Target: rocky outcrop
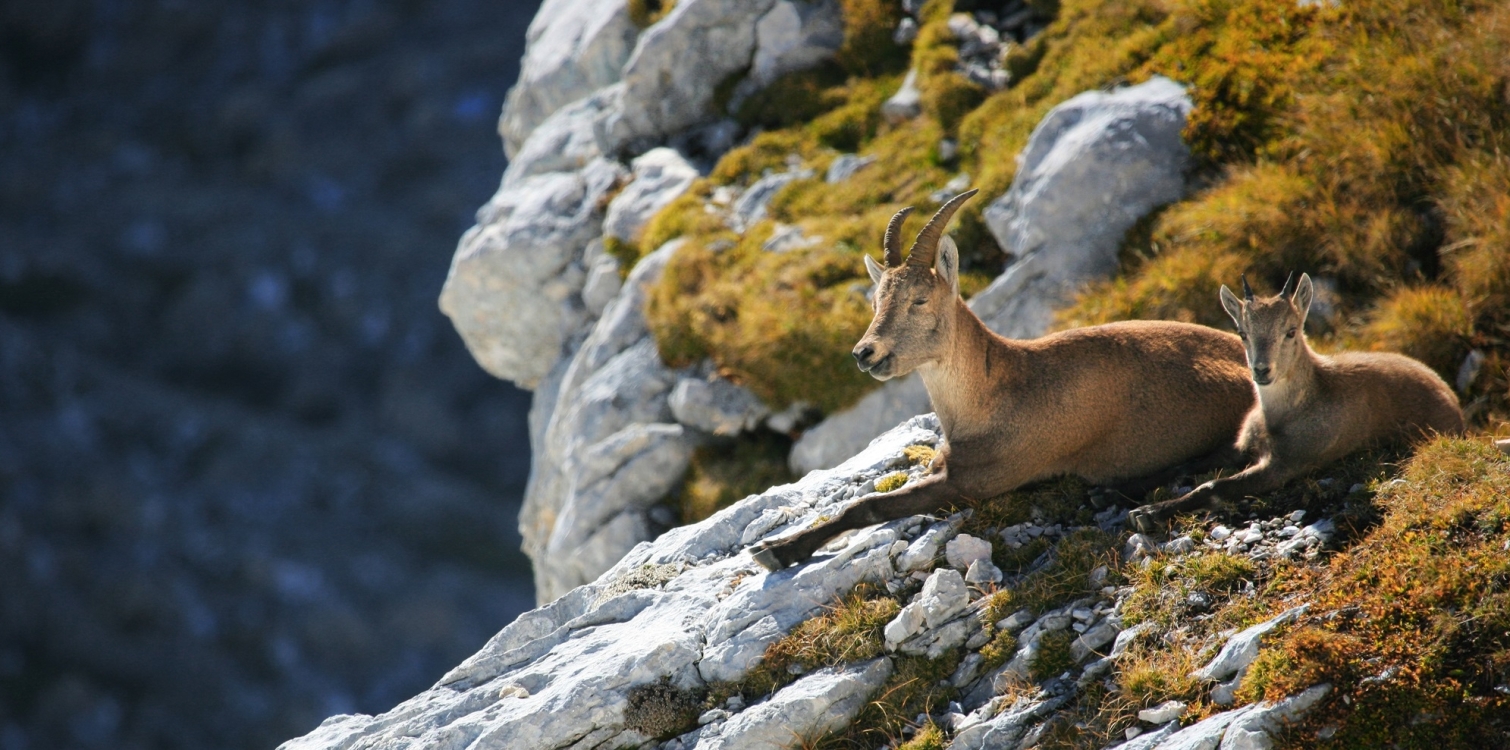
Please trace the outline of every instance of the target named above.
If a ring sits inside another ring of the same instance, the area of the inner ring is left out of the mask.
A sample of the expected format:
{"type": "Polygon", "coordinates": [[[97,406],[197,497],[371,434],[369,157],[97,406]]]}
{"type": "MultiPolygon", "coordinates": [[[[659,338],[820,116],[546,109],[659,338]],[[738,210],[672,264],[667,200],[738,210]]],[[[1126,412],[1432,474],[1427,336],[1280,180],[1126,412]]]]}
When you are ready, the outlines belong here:
{"type": "Polygon", "coordinates": [[[553,392],[555,402],[544,415],[520,523],[526,553],[537,562],[535,572],[538,599],[547,602],[598,576],[638,543],[653,537],[675,520],[669,509],[654,510],[683,474],[699,436],[675,421],[668,398],[681,376],[662,364],[641,312],[649,289],[679,244],[675,240],[640,261],[626,281],[622,292],[612,301],[551,389],[536,392],[539,399],[553,392]]]}
{"type": "Polygon", "coordinates": [[[516,157],[529,135],[556,110],[619,80],[639,34],[629,15],[626,0],[545,0],[528,30],[526,51],[521,61],[519,79],[509,92],[498,126],[506,151],[512,159],[516,157]]]}
{"type": "MultiPolygon", "coordinates": [[[[509,94],[499,127],[512,160],[495,197],[478,212],[477,224],[462,237],[439,302],[484,370],[536,392],[530,415],[533,467],[520,522],[526,550],[535,562],[538,598],[544,602],[603,572],[627,550],[675,521],[673,512],[657,506],[685,470],[688,454],[704,433],[733,434],[755,426],[769,411],[746,392],[715,378],[672,373],[661,364],[638,311],[647,285],[671,247],[624,284],[609,245],[635,241],[650,218],[687,189],[716,156],[733,145],[738,127],[714,107],[714,92],[733,75],[744,74],[736,95],[745,97],[784,75],[830,57],[844,40],[838,2],[683,0],[643,32],[631,24],[625,0],[549,0],[532,23],[519,81],[509,94]],[[668,392],[677,379],[685,381],[674,412],[669,409],[668,392]]],[[[745,202],[754,216],[782,183],[773,183],[745,202]]],[[[777,249],[803,247],[815,241],[798,233],[777,249]]]]}
{"type": "MultiPolygon", "coordinates": [[[[1032,338],[1048,332],[1055,310],[1088,281],[1109,277],[1117,268],[1117,252],[1128,229],[1150,210],[1183,196],[1189,152],[1179,137],[1192,103],[1181,86],[1157,76],[1148,82],[1109,93],[1085,92],[1055,107],[1035,129],[1021,155],[1018,172],[1009,191],[989,204],[984,215],[992,234],[1013,260],[1004,273],[969,301],[970,306],[993,331],[1010,338],[1032,338]]],[[[832,415],[802,436],[792,450],[791,465],[798,472],[835,465],[892,424],[929,409],[925,388],[916,375],[888,382],[849,409],[832,415]]]]}
{"type": "MultiPolygon", "coordinates": [[[[476,748],[636,746],[650,739],[629,725],[644,726],[629,710],[632,689],[665,682],[679,690],[693,690],[714,681],[736,681],[760,661],[767,646],[862,581],[884,582],[894,578],[893,548],[910,521],[893,523],[840,540],[811,565],[768,574],[742,552],[749,542],[805,526],[825,512],[832,512],[853,487],[881,476],[897,464],[903,446],[937,441],[936,421],[923,417],[901,426],[841,467],[747,499],[698,524],[674,529],[652,543],[641,543],[601,577],[514,621],[431,689],[378,716],[348,715],[332,717],[310,734],[282,745],[287,750],[346,747],[403,748],[461,743],[476,748]]],[[[681,747],[742,747],[740,737],[769,738],[770,746],[785,747],[796,737],[822,733],[877,688],[890,668],[884,658],[854,668],[813,674],[717,724],[709,724],[677,740],[681,747]],[[787,734],[776,737],[771,716],[785,716],[787,734]],[[830,710],[784,710],[816,701],[830,710]]]]}
{"type": "Polygon", "coordinates": [[[580,262],[588,242],[599,235],[603,216],[602,200],[626,172],[617,162],[599,158],[577,171],[543,173],[505,182],[496,195],[477,214],[478,223],[462,237],[440,298],[441,310],[448,315],[476,360],[490,373],[533,389],[550,371],[586,319],[579,295],[587,275],[580,262]]]}
{"type": "MultiPolygon", "coordinates": [[[[654,541],[638,544],[606,573],[514,621],[429,690],[378,716],[334,716],[309,735],[283,744],[284,750],[361,747],[379,750],[458,744],[474,748],[659,747],[663,750],[793,747],[843,727],[882,689],[901,656],[958,657],[958,666],[947,681],[960,697],[927,720],[946,729],[954,749],[1028,746],[1095,683],[1111,679],[1123,654],[1151,625],[1123,629],[1122,604],[1133,589],[1111,587],[1037,614],[1026,609],[992,623],[987,617],[990,587],[968,584],[956,566],[979,564],[992,543],[959,532],[968,516],[905,518],[840,535],[806,563],[773,573],[757,565],[745,550],[755,542],[796,532],[838,512],[879,478],[907,465],[904,448],[940,441],[937,419],[925,414],[894,428],[842,465],[745,499],[699,523],[670,530],[654,541]],[[767,695],[740,694],[710,708],[703,696],[736,683],[761,664],[769,646],[864,582],[881,587],[908,602],[884,628],[884,653],[807,674],[767,695]],[[1004,664],[988,670],[982,649],[1000,635],[1014,637],[1016,646],[1004,664]],[[1069,660],[1059,674],[1039,675],[1041,653],[1069,642],[1069,660]]],[[[1184,706],[1174,702],[1142,713],[1151,728],[1130,747],[1268,748],[1277,732],[1317,704],[1330,689],[1321,685],[1283,702],[1245,705],[1179,728],[1184,706]]],[[[1094,526],[1059,529],[1063,534],[1119,529],[1126,512],[1111,508],[1095,516],[1094,526]]],[[[1009,545],[1021,535],[1042,536],[1052,527],[1022,525],[985,534],[1009,545]]],[[[1221,648],[1215,664],[1246,648],[1246,631],[1221,648]]],[[[926,469],[914,465],[904,470],[914,479],[926,469]]],[[[1288,613],[1267,626],[1272,629],[1296,616],[1288,613]]],[[[1104,567],[1089,577],[1105,581],[1104,567]]]]}
{"type": "Polygon", "coordinates": [[[756,22],[772,8],[773,0],[680,0],[668,15],[642,33],[623,71],[621,104],[619,110],[601,120],[601,130],[612,151],[658,140],[714,118],[713,106],[716,88],[728,77],[750,67],[756,48],[756,22]]]}

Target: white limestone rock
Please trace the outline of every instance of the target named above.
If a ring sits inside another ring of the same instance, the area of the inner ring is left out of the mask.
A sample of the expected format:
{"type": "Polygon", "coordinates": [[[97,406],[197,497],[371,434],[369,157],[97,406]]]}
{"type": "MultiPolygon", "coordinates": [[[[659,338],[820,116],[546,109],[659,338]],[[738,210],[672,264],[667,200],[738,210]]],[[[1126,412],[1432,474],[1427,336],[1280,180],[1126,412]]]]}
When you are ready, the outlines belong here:
{"type": "Polygon", "coordinates": [[[634,46],[638,32],[627,13],[627,0],[545,0],[527,31],[525,54],[521,62],[519,79],[507,94],[498,129],[504,140],[506,153],[513,159],[533,130],[560,108],[618,80],[634,46]]]}
{"type": "Polygon", "coordinates": [[[607,308],[554,384],[554,394],[536,392],[536,405],[549,398],[554,406],[532,412],[532,471],[519,521],[525,551],[533,559],[538,601],[545,602],[597,577],[636,544],[654,537],[661,530],[648,513],[679,481],[700,438],[674,420],[668,401],[671,390],[681,376],[663,365],[643,318],[643,305],[651,287],[678,245],[671,242],[637,263],[620,294],[607,308]]]}
{"type": "Polygon", "coordinates": [[[921,93],[916,84],[917,76],[916,68],[909,71],[898,91],[884,102],[881,109],[881,114],[889,123],[896,124],[915,118],[922,114],[921,99],[921,93]]]}
{"type": "Polygon", "coordinates": [[[1139,720],[1150,724],[1161,725],[1178,719],[1183,716],[1187,708],[1187,703],[1175,700],[1169,700],[1157,706],[1141,710],[1136,714],[1139,720]]]}
{"type": "Polygon", "coordinates": [[[642,229],[656,213],[688,189],[698,177],[698,170],[672,148],[658,147],[635,158],[631,163],[632,181],[619,192],[609,204],[603,226],[603,235],[627,242],[636,240],[642,229]]]}
{"type": "Polygon", "coordinates": [[[842,9],[836,0],[803,1],[777,0],[756,25],[756,48],[748,76],[735,87],[730,104],[731,112],[745,98],[772,83],[782,75],[812,67],[832,57],[842,44],[844,36],[842,9]]]}
{"type": "Polygon", "coordinates": [[[840,668],[823,669],[806,676],[779,691],[767,701],[738,714],[725,723],[718,734],[700,739],[694,747],[698,750],[785,750],[802,738],[819,736],[846,727],[891,674],[892,666],[889,658],[882,657],[872,661],[840,668]]]}
{"type": "Polygon", "coordinates": [[[708,377],[690,377],[679,380],[670,395],[669,405],[675,418],[682,424],[716,435],[731,436],[755,429],[771,410],[748,390],[714,374],[708,377]]]}
{"type": "Polygon", "coordinates": [[[611,151],[662,138],[716,118],[713,105],[716,88],[729,76],[751,67],[756,52],[756,22],[772,8],[776,0],[680,0],[665,17],[641,33],[622,73],[623,92],[621,108],[600,120],[599,131],[611,151]]]}
{"type": "Polygon", "coordinates": [[[967,569],[978,560],[990,561],[992,550],[991,542],[965,534],[960,534],[946,544],[945,550],[946,560],[951,567],[962,570],[967,569]]]}
{"type": "Polygon", "coordinates": [[[561,107],[536,127],[515,151],[504,173],[503,185],[511,186],[528,177],[540,174],[577,171],[604,155],[596,133],[595,123],[604,113],[617,106],[616,90],[610,88],[595,93],[561,107]]]}
{"type": "Polygon", "coordinates": [[[588,320],[579,295],[587,275],[581,263],[587,244],[597,236],[602,215],[599,202],[624,172],[617,164],[599,158],[577,172],[553,172],[530,176],[503,186],[477,214],[477,224],[462,236],[440,297],[440,309],[449,317],[475,359],[490,373],[528,388],[536,388],[566,352],[569,342],[588,320]]]}
{"type": "Polygon", "coordinates": [[[1263,636],[1278,627],[1292,622],[1308,610],[1309,604],[1302,604],[1264,622],[1250,627],[1231,637],[1216,656],[1206,666],[1191,674],[1199,679],[1210,681],[1224,681],[1244,671],[1257,656],[1263,636]]]}
{"type": "MultiPolygon", "coordinates": [[[[652,542],[641,542],[604,575],[515,620],[432,688],[379,716],[335,716],[306,736],[283,744],[285,750],[352,747],[391,750],[476,743],[478,747],[568,747],[577,743],[639,746],[649,739],[625,728],[629,689],[668,678],[673,686],[691,690],[714,680],[736,681],[761,659],[767,646],[863,581],[881,582],[895,577],[889,549],[899,536],[889,525],[860,531],[836,554],[820,554],[804,565],[773,573],[764,571],[744,553],[741,538],[753,521],[774,508],[801,508],[792,525],[803,526],[832,505],[824,500],[859,475],[876,472],[895,460],[906,445],[937,438],[936,422],[916,420],[901,426],[837,470],[814,473],[799,481],[746,499],[699,523],[671,530],[652,542]]],[[[785,747],[793,740],[792,727],[818,734],[845,725],[890,673],[890,662],[884,658],[864,664],[810,674],[767,701],[705,726],[697,739],[711,747],[785,747]]]]}
{"type": "Polygon", "coordinates": [[[943,568],[934,571],[924,583],[918,602],[922,608],[926,625],[930,629],[938,627],[965,609],[969,602],[968,593],[963,578],[957,570],[943,568]]]}

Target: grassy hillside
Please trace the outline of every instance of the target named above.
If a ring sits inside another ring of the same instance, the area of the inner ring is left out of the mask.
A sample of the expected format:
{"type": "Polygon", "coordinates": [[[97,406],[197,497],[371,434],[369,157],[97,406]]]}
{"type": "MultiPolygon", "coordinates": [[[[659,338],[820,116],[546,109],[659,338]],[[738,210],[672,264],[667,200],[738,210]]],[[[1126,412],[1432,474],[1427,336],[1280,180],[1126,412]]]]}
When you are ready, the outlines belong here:
{"type": "MultiPolygon", "coordinates": [[[[1510,461],[1487,446],[1486,433],[1510,434],[1510,3],[1404,0],[1298,7],[1294,0],[1045,0],[1034,6],[1051,24],[1007,56],[1013,83],[992,94],[956,74],[949,1],[931,0],[922,11],[922,32],[909,51],[888,40],[900,12],[882,0],[844,0],[850,30],[844,53],[829,67],[788,77],[741,107],[739,118],[765,131],[724,158],[710,176],[656,217],[638,242],[614,248],[629,261],[674,237],[686,237],[647,310],[665,358],[678,363],[707,358],[778,408],[801,400],[829,412],[852,403],[876,384],[854,369],[847,352],[869,321],[860,253],[876,253],[886,220],[903,205],[920,207],[906,228],[913,233],[937,205],[928,196],[962,171],[988,197],[1005,192],[1028,134],[1050,107],[1080,92],[1165,75],[1189,86],[1196,105],[1185,135],[1198,157],[1192,195],[1141,222],[1125,239],[1119,276],[1086,289],[1058,318],[1063,327],[1135,318],[1178,319],[1229,328],[1215,292],[1246,273],[1260,291],[1276,289],[1290,270],[1308,271],[1326,290],[1311,338],[1317,348],[1397,350],[1422,359],[1453,383],[1468,352],[1481,351],[1484,363],[1461,396],[1473,433],[1466,439],[1439,439],[1410,454],[1366,453],[1251,502],[1260,517],[1300,508],[1337,518],[1342,531],[1333,551],[1311,562],[1259,564],[1218,552],[1139,565],[1117,564],[1112,576],[1134,589],[1128,618],[1155,620],[1159,636],[1128,652],[1115,691],[1084,697],[1052,744],[1098,747],[1127,725],[1138,708],[1181,697],[1197,716],[1213,711],[1205,689],[1187,676],[1219,632],[1258,622],[1300,600],[1313,603],[1310,615],[1269,643],[1239,692],[1244,701],[1279,697],[1324,680],[1338,686],[1324,710],[1291,738],[1296,747],[1489,747],[1510,729],[1510,558],[1510,461]],[[741,235],[729,230],[718,207],[729,186],[746,187],[767,173],[812,169],[776,194],[768,217],[741,235]],[[919,68],[925,115],[891,126],[878,113],[910,65],[919,68]],[[824,185],[822,173],[838,154],[873,155],[878,161],[841,185],[824,185]],[[779,221],[824,241],[780,254],[761,250],[779,221]],[[1170,618],[1192,590],[1215,602],[1199,620],[1170,618]],[[959,143],[953,161],[940,158],[943,138],[959,143]]],[[[1059,561],[1002,593],[1000,607],[1046,609],[1085,594],[1088,560],[1115,560],[1121,538],[1077,536],[1036,550],[1059,561]]],[[[779,462],[780,444],[763,437],[759,449],[704,451],[694,472],[695,518],[738,496],[717,478],[750,476],[749,465],[779,462]]],[[[908,718],[948,696],[897,684],[858,727],[826,744],[855,747],[897,734],[908,718]]],[[[1006,496],[976,510],[981,530],[1035,507],[1052,518],[1084,515],[1084,487],[1069,482],[1006,496]]],[[[982,200],[962,210],[955,234],[963,253],[967,293],[982,287],[1005,262],[981,220],[982,200]]],[[[872,640],[893,605],[869,590],[837,604],[829,620],[872,640]]],[[[824,650],[825,627],[799,629],[775,654],[816,664],[850,660],[824,650]]],[[[898,679],[935,680],[953,664],[908,663],[898,679]]],[[[939,740],[937,727],[915,736],[916,748],[939,740]]],[[[997,560],[1009,573],[1032,560],[997,560]]],[[[1205,526],[1186,518],[1197,538],[1205,526]]]]}

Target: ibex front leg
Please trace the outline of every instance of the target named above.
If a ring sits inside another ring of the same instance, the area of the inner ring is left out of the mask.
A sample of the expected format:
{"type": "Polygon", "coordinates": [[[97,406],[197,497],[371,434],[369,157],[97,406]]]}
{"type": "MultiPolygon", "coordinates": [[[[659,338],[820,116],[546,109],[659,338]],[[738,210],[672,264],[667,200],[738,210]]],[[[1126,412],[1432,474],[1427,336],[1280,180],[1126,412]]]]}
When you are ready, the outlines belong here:
{"type": "Polygon", "coordinates": [[[1217,503],[1234,501],[1248,496],[1265,492],[1280,486],[1299,472],[1271,459],[1266,459],[1230,477],[1214,479],[1203,484],[1192,491],[1178,498],[1133,509],[1129,513],[1128,521],[1138,532],[1153,533],[1159,530],[1165,522],[1176,513],[1211,507],[1217,503]]]}
{"type": "Polygon", "coordinates": [[[793,536],[773,542],[763,542],[751,548],[752,557],[765,568],[774,571],[808,558],[821,546],[842,532],[909,516],[936,513],[951,508],[965,498],[947,482],[947,471],[939,471],[894,491],[866,496],[845,509],[839,516],[793,536]]]}

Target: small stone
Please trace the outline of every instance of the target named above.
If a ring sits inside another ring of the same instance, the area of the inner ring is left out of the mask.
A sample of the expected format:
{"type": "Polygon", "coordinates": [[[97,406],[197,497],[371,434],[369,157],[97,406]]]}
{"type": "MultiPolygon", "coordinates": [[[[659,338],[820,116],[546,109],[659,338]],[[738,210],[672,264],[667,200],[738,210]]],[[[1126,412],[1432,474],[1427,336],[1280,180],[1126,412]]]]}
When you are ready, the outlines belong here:
{"type": "Polygon", "coordinates": [[[922,113],[921,100],[921,93],[917,86],[917,70],[912,68],[907,75],[900,89],[882,105],[881,114],[890,124],[898,124],[917,117],[922,113]]]}
{"type": "Polygon", "coordinates": [[[1034,621],[1033,613],[1028,609],[1024,608],[1001,620],[996,623],[997,628],[1011,633],[1015,633],[1034,621]]]}
{"type": "Polygon", "coordinates": [[[699,725],[706,725],[711,723],[723,721],[729,717],[729,712],[718,708],[714,708],[702,713],[697,720],[699,725]]]}
{"type": "Polygon", "coordinates": [[[970,564],[965,576],[965,582],[975,584],[999,583],[1003,578],[1003,572],[988,559],[978,559],[970,564]]]}
{"type": "Polygon", "coordinates": [[[910,638],[921,630],[924,620],[924,611],[920,602],[914,602],[902,608],[898,615],[884,627],[883,634],[888,644],[895,645],[910,638]]]}
{"type": "Polygon", "coordinates": [[[1190,536],[1186,535],[1177,538],[1161,546],[1163,551],[1170,554],[1185,554],[1195,549],[1195,542],[1190,536]]]}
{"type": "Polygon", "coordinates": [[[1140,727],[1134,726],[1128,726],[1125,731],[1125,738],[1128,740],[1132,740],[1141,735],[1143,731],[1140,727]]]}
{"type": "Polygon", "coordinates": [[[1075,622],[1071,624],[1071,629],[1078,633],[1083,633],[1089,628],[1086,624],[1082,622],[1075,622]]]}
{"type": "Polygon", "coordinates": [[[1135,561],[1148,556],[1159,547],[1150,537],[1140,533],[1135,533],[1129,537],[1124,547],[1124,557],[1135,561]]]}
{"type": "Polygon", "coordinates": [[[935,570],[924,583],[922,591],[916,604],[922,607],[927,625],[930,629],[940,626],[966,607],[969,603],[968,594],[964,580],[958,571],[945,568],[935,570]]]}
{"type": "Polygon", "coordinates": [[[1171,700],[1153,708],[1145,709],[1138,712],[1139,720],[1150,724],[1161,725],[1179,718],[1184,714],[1187,708],[1187,704],[1181,701],[1171,700]]]}
{"type": "Polygon", "coordinates": [[[1366,485],[1362,483],[1356,483],[1350,487],[1349,492],[1351,494],[1356,494],[1362,492],[1366,490],[1366,485]]]}
{"type": "Polygon", "coordinates": [[[745,703],[743,696],[740,694],[736,694],[726,699],[725,707],[729,712],[734,713],[744,709],[745,703]]]}
{"type": "Polygon", "coordinates": [[[1095,615],[1094,611],[1088,608],[1074,608],[1071,612],[1072,618],[1078,621],[1087,622],[1094,619],[1095,615]]]}
{"type": "Polygon", "coordinates": [[[958,156],[958,143],[953,139],[945,138],[940,140],[937,148],[939,161],[946,163],[951,162],[958,156]]]}
{"type": "Polygon", "coordinates": [[[977,560],[990,561],[991,553],[991,544],[987,541],[964,533],[946,543],[945,549],[946,559],[950,566],[959,569],[967,569],[977,560]]]}
{"type": "Polygon", "coordinates": [[[1232,530],[1224,525],[1218,525],[1211,530],[1209,534],[1210,538],[1219,542],[1225,540],[1231,536],[1232,536],[1232,530]]]}
{"type": "Polygon", "coordinates": [[[1242,533],[1238,538],[1241,543],[1251,545],[1263,540],[1263,533],[1259,527],[1255,526],[1250,528],[1242,533]]]}
{"type": "Polygon", "coordinates": [[[1109,570],[1107,566],[1103,565],[1092,570],[1088,575],[1088,583],[1091,588],[1095,589],[1099,589],[1104,586],[1109,574],[1109,570]]]}
{"type": "Polygon", "coordinates": [[[916,38],[918,34],[918,25],[914,19],[910,18],[904,18],[898,25],[893,34],[893,41],[897,44],[903,46],[911,44],[916,38]]]}
{"type": "Polygon", "coordinates": [[[1288,519],[1293,523],[1298,523],[1306,516],[1306,511],[1302,509],[1303,510],[1296,510],[1288,515],[1288,519]]]}

